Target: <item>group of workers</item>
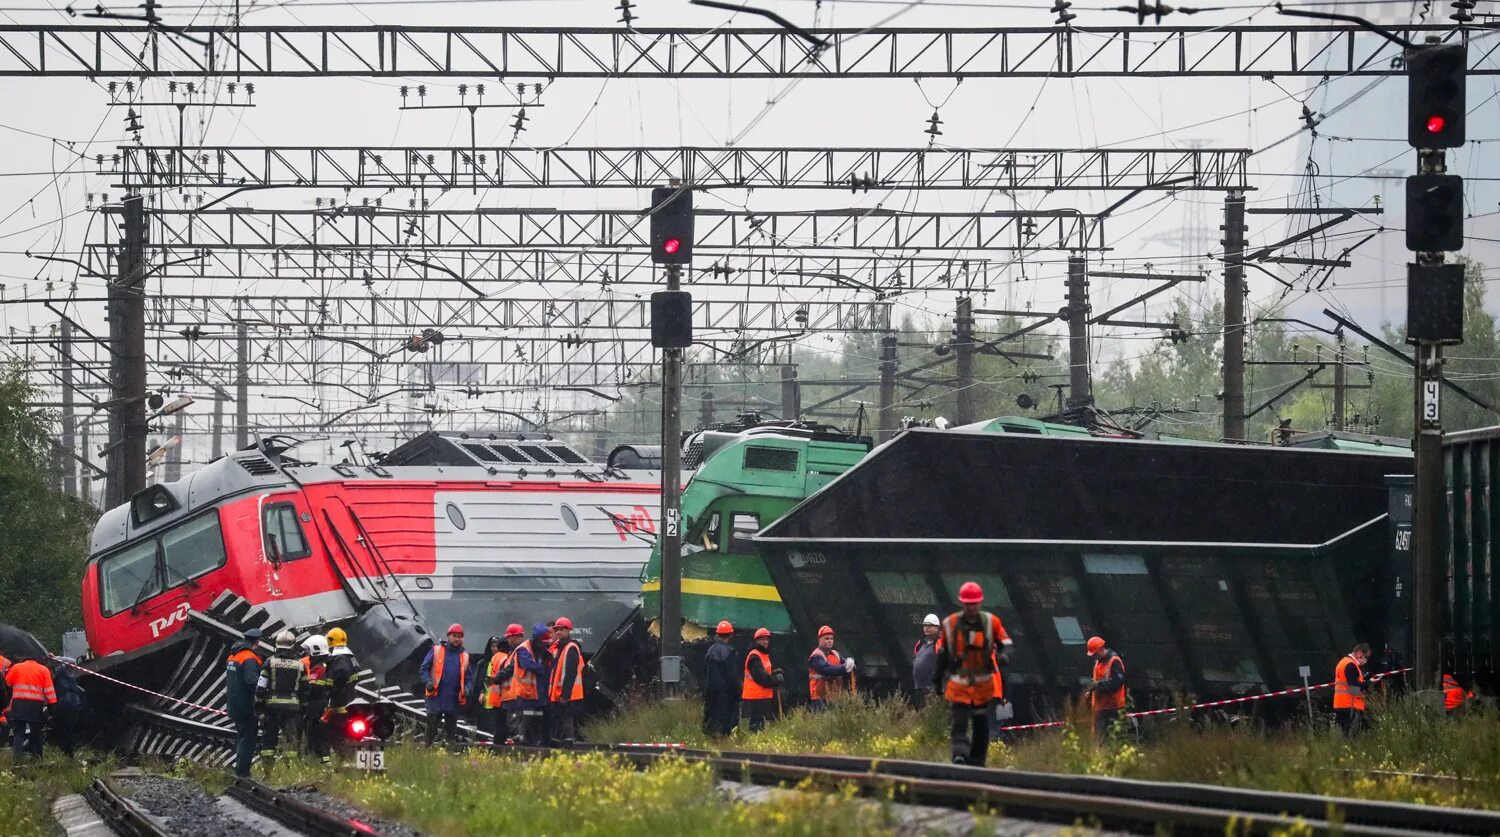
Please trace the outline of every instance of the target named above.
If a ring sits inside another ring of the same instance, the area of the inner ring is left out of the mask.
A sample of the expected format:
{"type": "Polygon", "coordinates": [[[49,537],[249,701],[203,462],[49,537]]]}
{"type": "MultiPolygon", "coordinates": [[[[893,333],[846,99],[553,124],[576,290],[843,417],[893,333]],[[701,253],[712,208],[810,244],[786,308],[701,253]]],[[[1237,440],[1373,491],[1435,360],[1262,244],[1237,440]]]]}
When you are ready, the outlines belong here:
{"type": "Polygon", "coordinates": [[[359,664],[348,646],[347,632],[337,626],[324,635],[311,635],[298,646],[294,633],[284,629],[274,637],[275,653],[263,656],[261,629],[251,627],[231,649],[226,661],[226,699],[228,715],[236,730],[235,774],[248,777],[258,744],[261,759],[267,766],[275,759],[284,733],[300,740],[298,747],[330,764],[333,748],[361,677],[359,664]]]}
{"type": "Polygon", "coordinates": [[[44,750],[45,732],[49,718],[56,743],[70,757],[76,750],[75,733],[86,706],[87,694],[78,681],[77,661],[68,657],[60,657],[55,671],[46,665],[44,657],[32,656],[21,657],[14,663],[0,654],[0,747],[8,735],[16,761],[40,757],[44,750]]]}
{"type": "Polygon", "coordinates": [[[577,739],[577,720],[584,698],[584,661],[580,645],[572,637],[574,626],[569,618],[561,617],[549,624],[536,623],[528,636],[520,623],[508,624],[503,637],[491,637],[479,659],[464,648],[464,628],[456,623],[449,627],[445,641],[431,648],[418,670],[425,691],[427,718],[426,745],[433,745],[440,724],[447,745],[456,744],[457,719],[471,707],[477,695],[480,703],[479,726],[496,740],[536,746],[549,743],[570,743],[577,739]]]}

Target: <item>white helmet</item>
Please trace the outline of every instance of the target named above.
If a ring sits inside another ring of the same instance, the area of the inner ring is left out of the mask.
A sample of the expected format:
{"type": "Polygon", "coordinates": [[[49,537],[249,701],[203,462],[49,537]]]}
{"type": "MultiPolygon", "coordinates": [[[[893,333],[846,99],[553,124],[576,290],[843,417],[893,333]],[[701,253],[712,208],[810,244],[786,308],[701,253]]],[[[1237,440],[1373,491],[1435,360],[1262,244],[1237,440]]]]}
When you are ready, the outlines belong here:
{"type": "Polygon", "coordinates": [[[925,626],[940,626],[941,624],[939,617],[934,613],[928,613],[924,619],[922,624],[925,626]]]}
{"type": "Polygon", "coordinates": [[[310,656],[325,656],[329,655],[329,646],[326,637],[322,635],[313,635],[304,641],[303,646],[308,652],[310,656]]]}
{"type": "Polygon", "coordinates": [[[289,649],[293,647],[295,643],[295,635],[289,630],[284,630],[275,635],[275,644],[278,649],[289,649]]]}

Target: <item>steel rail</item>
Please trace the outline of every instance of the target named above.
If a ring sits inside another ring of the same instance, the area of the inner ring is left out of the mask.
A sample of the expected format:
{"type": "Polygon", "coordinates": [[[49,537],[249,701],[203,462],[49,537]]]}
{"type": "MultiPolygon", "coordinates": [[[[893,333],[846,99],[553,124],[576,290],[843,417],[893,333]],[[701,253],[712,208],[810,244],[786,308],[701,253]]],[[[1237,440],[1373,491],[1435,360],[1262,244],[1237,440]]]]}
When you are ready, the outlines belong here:
{"type": "Polygon", "coordinates": [[[150,817],[126,798],[108,778],[100,777],[95,779],[83,794],[89,805],[114,832],[125,837],[170,837],[170,833],[164,830],[150,817]]]}
{"type": "Polygon", "coordinates": [[[227,795],[259,814],[314,837],[382,837],[383,833],[364,823],[328,812],[289,795],[248,778],[238,777],[227,790],[227,795]]]}

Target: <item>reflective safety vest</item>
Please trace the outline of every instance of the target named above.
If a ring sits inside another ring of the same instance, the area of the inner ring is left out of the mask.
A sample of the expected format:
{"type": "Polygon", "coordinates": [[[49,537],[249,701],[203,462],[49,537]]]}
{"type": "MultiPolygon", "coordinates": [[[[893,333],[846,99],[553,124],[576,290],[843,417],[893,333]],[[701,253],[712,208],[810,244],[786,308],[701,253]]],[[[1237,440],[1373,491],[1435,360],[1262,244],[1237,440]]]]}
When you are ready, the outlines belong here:
{"type": "Polygon", "coordinates": [[[748,652],[744,666],[741,700],[763,700],[775,697],[775,689],[764,686],[754,680],[751,674],[750,663],[752,659],[759,659],[765,672],[769,675],[773,671],[770,657],[766,652],[758,648],[753,648],[748,652]]]}
{"type": "Polygon", "coordinates": [[[1333,702],[1333,709],[1353,709],[1363,711],[1367,707],[1363,690],[1363,677],[1361,668],[1352,656],[1344,656],[1337,665],[1334,673],[1335,680],[1333,702]],[[1354,665],[1358,682],[1349,682],[1344,675],[1348,663],[1354,665]]]}
{"type": "MultiPolygon", "coordinates": [[[[492,656],[486,671],[486,677],[490,680],[498,680],[501,671],[509,660],[511,656],[511,651],[502,649],[492,656]]],[[[499,708],[504,699],[503,694],[505,687],[496,682],[487,686],[483,701],[483,707],[489,709],[499,708]]]]}
{"type": "Polygon", "coordinates": [[[952,613],[943,621],[939,652],[946,655],[945,660],[949,674],[943,695],[948,702],[977,706],[985,705],[997,696],[997,659],[1000,647],[1012,643],[998,616],[982,611],[979,615],[979,627],[962,624],[963,612],[952,613]]]}
{"type": "Polygon", "coordinates": [[[37,701],[50,705],[58,703],[51,673],[45,666],[35,661],[27,660],[11,666],[5,676],[5,680],[12,690],[12,702],[23,700],[37,701]]]}
{"type": "Polygon", "coordinates": [[[523,699],[528,700],[539,700],[537,673],[525,669],[518,664],[519,651],[524,648],[535,656],[532,650],[531,640],[526,640],[515,648],[512,653],[511,662],[513,674],[508,686],[502,696],[504,701],[523,699]]]}
{"type": "MultiPolygon", "coordinates": [[[[841,693],[843,689],[843,683],[841,677],[836,676],[826,677],[818,673],[809,666],[809,694],[811,700],[826,700],[841,693]]],[[[836,651],[832,650],[825,652],[820,648],[815,648],[809,656],[809,660],[815,657],[821,657],[834,666],[841,666],[842,662],[836,651]]]]}
{"type": "MultiPolygon", "coordinates": [[[[434,658],[431,676],[432,684],[427,686],[425,694],[430,698],[438,695],[442,680],[447,648],[447,644],[438,644],[434,649],[434,658]]],[[[470,656],[469,651],[460,651],[459,666],[459,692],[458,702],[461,707],[467,703],[468,669],[470,656]]]]}
{"type": "Polygon", "coordinates": [[[1445,710],[1452,711],[1460,707],[1469,699],[1473,697],[1472,691],[1466,691],[1452,675],[1444,674],[1442,678],[1442,688],[1444,695],[1445,710]]]}
{"type": "MultiPolygon", "coordinates": [[[[1116,710],[1125,708],[1127,695],[1126,685],[1122,683],[1118,688],[1106,692],[1092,691],[1092,709],[1097,712],[1102,711],[1116,710]]],[[[1115,662],[1119,662],[1122,676],[1124,672],[1123,658],[1116,653],[1112,653],[1110,657],[1102,661],[1096,660],[1093,669],[1093,680],[1097,682],[1109,678],[1115,662]]]]}
{"type": "Polygon", "coordinates": [[[267,706],[286,707],[297,707],[300,702],[298,695],[306,675],[307,666],[290,652],[283,653],[279,651],[270,657],[261,671],[258,688],[264,698],[267,706]]]}
{"type": "Polygon", "coordinates": [[[568,656],[571,652],[577,659],[575,667],[576,675],[569,691],[568,701],[580,701],[584,698],[583,675],[583,661],[578,643],[571,640],[556,652],[556,662],[552,670],[549,686],[549,701],[558,702],[562,699],[562,684],[568,656]]]}

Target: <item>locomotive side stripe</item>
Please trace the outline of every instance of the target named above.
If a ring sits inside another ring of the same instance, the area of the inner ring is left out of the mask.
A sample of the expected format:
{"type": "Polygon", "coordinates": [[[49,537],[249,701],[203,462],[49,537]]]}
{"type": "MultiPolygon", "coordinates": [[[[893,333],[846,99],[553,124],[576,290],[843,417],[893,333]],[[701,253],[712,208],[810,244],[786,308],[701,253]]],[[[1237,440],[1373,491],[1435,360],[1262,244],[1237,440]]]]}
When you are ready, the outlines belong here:
{"type": "MultiPolygon", "coordinates": [[[[683,594],[691,594],[746,599],[779,603],[782,601],[775,586],[699,579],[683,578],[681,584],[683,594]]],[[[650,581],[642,584],[641,588],[643,592],[660,592],[660,581],[650,581]]]]}

